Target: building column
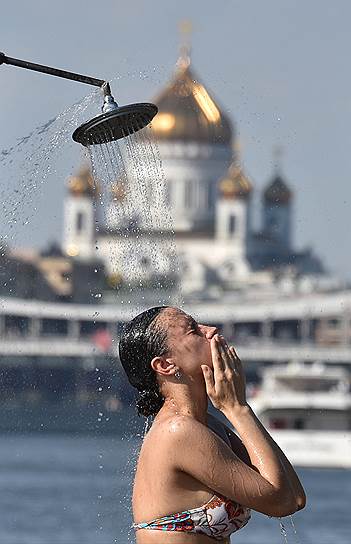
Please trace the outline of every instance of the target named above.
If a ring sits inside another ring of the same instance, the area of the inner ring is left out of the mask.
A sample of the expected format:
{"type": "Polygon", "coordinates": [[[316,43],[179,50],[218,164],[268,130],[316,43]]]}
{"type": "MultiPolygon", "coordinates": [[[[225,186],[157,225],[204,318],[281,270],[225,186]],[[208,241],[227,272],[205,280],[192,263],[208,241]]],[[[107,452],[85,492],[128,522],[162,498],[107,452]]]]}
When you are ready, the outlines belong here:
{"type": "Polygon", "coordinates": [[[271,320],[269,319],[267,319],[262,322],[261,332],[262,330],[261,335],[264,340],[270,340],[272,339],[273,331],[273,324],[271,320]]]}
{"type": "Polygon", "coordinates": [[[69,320],[68,323],[68,338],[77,340],[78,339],[79,339],[80,330],[80,326],[79,321],[75,320],[69,320]]]}
{"type": "Polygon", "coordinates": [[[41,320],[38,318],[31,317],[29,324],[29,328],[28,332],[30,337],[33,338],[38,338],[40,334],[40,330],[41,320]]]}
{"type": "Polygon", "coordinates": [[[304,318],[300,320],[299,329],[300,327],[300,338],[302,343],[305,343],[310,342],[311,338],[311,322],[310,318],[304,318]]]}

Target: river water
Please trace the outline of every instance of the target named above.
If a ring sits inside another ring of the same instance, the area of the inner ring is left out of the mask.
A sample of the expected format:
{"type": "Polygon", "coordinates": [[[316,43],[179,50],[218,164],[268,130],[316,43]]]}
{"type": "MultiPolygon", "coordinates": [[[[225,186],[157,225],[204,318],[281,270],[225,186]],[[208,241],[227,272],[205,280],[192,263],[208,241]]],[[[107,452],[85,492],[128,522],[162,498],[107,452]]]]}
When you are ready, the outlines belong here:
{"type": "MultiPolygon", "coordinates": [[[[0,542],[6,544],[121,544],[134,542],[134,535],[129,529],[131,521],[130,504],[130,487],[140,438],[103,437],[88,437],[61,435],[0,435],[0,542]]],[[[254,513],[252,521],[231,540],[240,544],[349,544],[351,531],[350,513],[351,497],[351,471],[306,469],[299,471],[307,493],[308,507],[293,516],[293,526],[289,517],[283,519],[285,530],[281,528],[278,520],[254,513]]]]}

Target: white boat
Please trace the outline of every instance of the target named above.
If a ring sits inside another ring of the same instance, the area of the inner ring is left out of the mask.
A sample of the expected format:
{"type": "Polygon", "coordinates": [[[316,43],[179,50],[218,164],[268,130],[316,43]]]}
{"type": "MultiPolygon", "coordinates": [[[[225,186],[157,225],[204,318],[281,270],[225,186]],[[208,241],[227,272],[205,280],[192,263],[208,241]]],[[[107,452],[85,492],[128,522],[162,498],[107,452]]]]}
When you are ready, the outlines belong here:
{"type": "Polygon", "coordinates": [[[329,366],[319,363],[308,364],[297,362],[291,362],[286,365],[277,365],[265,368],[262,374],[262,387],[249,397],[249,402],[256,414],[285,453],[294,466],[305,467],[342,468],[351,469],[351,400],[349,371],[341,366],[329,366]]]}

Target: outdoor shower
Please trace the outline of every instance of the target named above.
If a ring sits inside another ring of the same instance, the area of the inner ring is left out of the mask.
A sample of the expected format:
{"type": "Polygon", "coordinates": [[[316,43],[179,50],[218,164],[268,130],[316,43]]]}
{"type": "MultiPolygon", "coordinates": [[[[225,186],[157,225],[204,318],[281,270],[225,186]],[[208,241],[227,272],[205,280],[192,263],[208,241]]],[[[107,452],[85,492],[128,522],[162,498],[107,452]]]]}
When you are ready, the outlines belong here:
{"type": "Polygon", "coordinates": [[[0,64],[7,64],[23,68],[100,87],[104,95],[104,100],[102,108],[103,113],[84,123],[73,132],[73,140],[85,146],[108,143],[125,137],[138,131],[147,126],[151,121],[158,111],[156,106],[151,103],[138,103],[121,106],[117,104],[112,96],[109,83],[106,81],[87,76],[29,62],[9,57],[0,52],[0,64]]]}

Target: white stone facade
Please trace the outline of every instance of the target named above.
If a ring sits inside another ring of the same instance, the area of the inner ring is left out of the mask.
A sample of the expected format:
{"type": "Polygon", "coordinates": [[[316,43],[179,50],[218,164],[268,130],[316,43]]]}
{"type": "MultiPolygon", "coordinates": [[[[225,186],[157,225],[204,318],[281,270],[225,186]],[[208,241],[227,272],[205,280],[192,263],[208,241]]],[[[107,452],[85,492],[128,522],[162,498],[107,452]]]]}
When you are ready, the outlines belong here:
{"type": "Polygon", "coordinates": [[[65,199],[64,208],[64,224],[63,247],[63,251],[70,256],[77,257],[84,259],[91,259],[95,254],[95,217],[94,202],[91,196],[85,195],[73,195],[69,193],[65,199]]]}
{"type": "Polygon", "coordinates": [[[166,192],[168,202],[172,212],[173,228],[176,232],[184,232],[196,230],[212,230],[215,218],[215,211],[217,196],[217,186],[218,180],[226,171],[232,158],[231,149],[223,145],[209,145],[193,143],[172,142],[168,143],[159,143],[159,149],[167,185],[166,192]]]}

